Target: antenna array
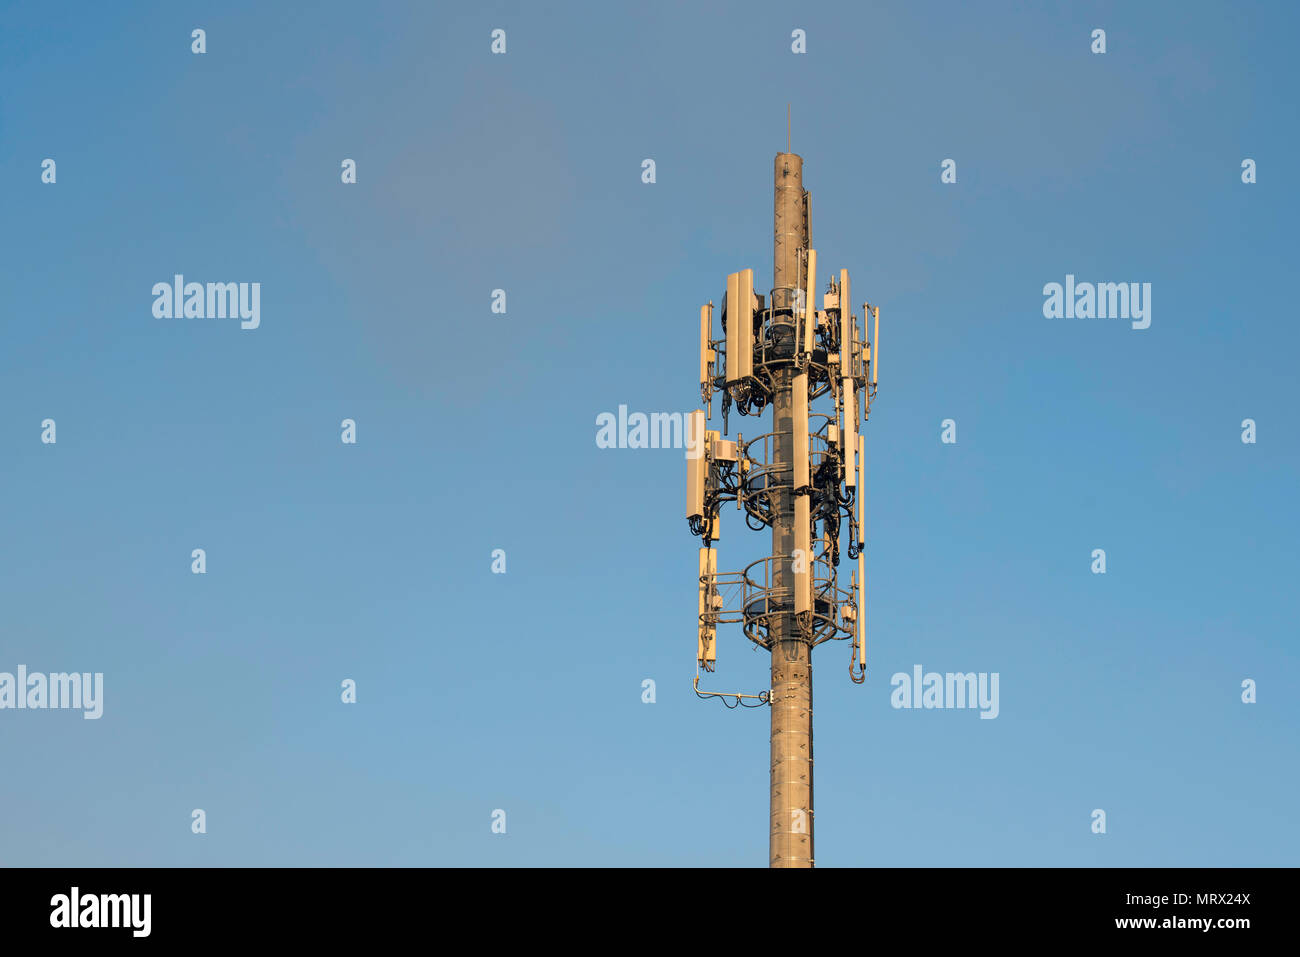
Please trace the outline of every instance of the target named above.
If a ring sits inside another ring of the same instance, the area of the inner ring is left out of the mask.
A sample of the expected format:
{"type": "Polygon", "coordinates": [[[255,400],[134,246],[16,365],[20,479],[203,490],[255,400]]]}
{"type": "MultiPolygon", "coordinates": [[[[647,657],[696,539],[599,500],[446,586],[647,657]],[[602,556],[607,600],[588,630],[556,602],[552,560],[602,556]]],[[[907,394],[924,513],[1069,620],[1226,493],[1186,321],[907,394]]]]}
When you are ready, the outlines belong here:
{"type": "Polygon", "coordinates": [[[755,293],[752,268],[729,274],[716,321],[713,302],[701,307],[699,322],[699,382],[703,407],[690,414],[686,514],[691,532],[704,540],[699,551],[697,669],[715,671],[719,625],[739,624],[746,639],[772,652],[772,688],[757,695],[700,691],[698,670],[694,685],[701,696],[756,700],[772,708],[771,866],[813,866],[811,648],[830,640],[851,640],[850,675],[857,684],[865,680],[865,448],[859,426],[868,420],[877,385],[879,357],[879,308],[863,302],[860,318],[853,313],[848,270],[830,276],[817,309],[817,252],[811,246],[810,196],[802,186],[802,157],[783,152],[775,160],[774,285],[766,297],[755,293]],[[733,501],[749,530],[772,530],[772,552],[731,573],[717,570],[723,504],[733,501]],[[750,438],[726,439],[732,407],[744,416],[760,416],[772,406],[773,430],[750,438]],[[844,551],[852,569],[847,589],[840,584],[841,537],[847,535],[844,551]],[[715,395],[720,397],[722,430],[709,430],[715,395]]]}

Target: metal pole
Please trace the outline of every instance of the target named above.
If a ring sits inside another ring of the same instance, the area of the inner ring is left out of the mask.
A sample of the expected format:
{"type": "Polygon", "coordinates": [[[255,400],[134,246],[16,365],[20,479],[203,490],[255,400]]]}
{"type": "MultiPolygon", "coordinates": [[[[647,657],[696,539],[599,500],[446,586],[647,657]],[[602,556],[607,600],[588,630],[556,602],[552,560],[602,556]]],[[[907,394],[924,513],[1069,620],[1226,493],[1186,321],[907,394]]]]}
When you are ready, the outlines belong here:
{"type": "MultiPolygon", "coordinates": [[[[800,636],[794,612],[794,583],[791,565],[794,536],[794,498],[789,487],[793,475],[792,372],[788,366],[775,372],[773,401],[774,465],[785,487],[778,492],[772,524],[773,584],[782,610],[772,621],[771,676],[770,867],[813,867],[813,818],[812,698],[810,647],[800,636]]],[[[802,178],[802,158],[790,152],[776,155],[774,167],[774,274],[773,309],[794,308],[794,290],[805,287],[802,251],[810,244],[802,178]]],[[[794,335],[790,336],[791,358],[799,348],[794,335]]]]}

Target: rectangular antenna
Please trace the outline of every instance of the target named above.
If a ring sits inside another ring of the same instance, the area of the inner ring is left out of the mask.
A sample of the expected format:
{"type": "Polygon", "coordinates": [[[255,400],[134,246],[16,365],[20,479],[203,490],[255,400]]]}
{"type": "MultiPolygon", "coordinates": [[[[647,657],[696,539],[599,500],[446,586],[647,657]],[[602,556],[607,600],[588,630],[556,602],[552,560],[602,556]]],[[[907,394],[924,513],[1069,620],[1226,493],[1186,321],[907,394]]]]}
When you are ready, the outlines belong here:
{"type": "Polygon", "coordinates": [[[714,353],[711,347],[711,338],[712,302],[700,308],[700,315],[699,348],[700,352],[700,383],[702,390],[706,391],[711,379],[711,368],[714,357],[714,353]]]}
{"type": "Polygon", "coordinates": [[[873,307],[874,325],[874,332],[872,342],[872,382],[873,386],[877,384],[878,379],[879,333],[879,306],[873,307]]]}
{"type": "Polygon", "coordinates": [[[706,615],[711,615],[715,609],[710,608],[713,590],[711,584],[716,574],[716,548],[699,548],[699,580],[697,607],[698,613],[697,662],[708,670],[712,670],[710,666],[716,663],[716,626],[706,622],[706,615]]]}
{"type": "Polygon", "coordinates": [[[792,377],[791,412],[793,427],[793,487],[796,491],[810,485],[809,442],[809,401],[807,384],[808,378],[806,373],[801,372],[792,377]]]}
{"type": "Polygon", "coordinates": [[[865,643],[865,557],[863,552],[859,551],[858,556],[858,566],[856,586],[857,590],[856,601],[857,599],[856,632],[857,659],[864,671],[866,667],[865,643]]]}
{"type": "MultiPolygon", "coordinates": [[[[853,347],[850,364],[851,372],[855,379],[863,374],[863,365],[865,350],[864,336],[860,336],[855,315],[850,315],[850,330],[853,347]]],[[[866,316],[864,312],[864,328],[866,324],[866,316]]]]}
{"type": "Polygon", "coordinates": [[[846,486],[853,487],[856,483],[856,463],[857,442],[856,430],[858,415],[858,405],[853,377],[846,376],[843,380],[842,394],[843,402],[843,439],[842,443],[844,480],[846,486]]]}
{"type": "Polygon", "coordinates": [[[738,473],[736,502],[737,510],[743,511],[745,504],[745,484],[747,480],[751,461],[745,453],[743,435],[739,433],[736,440],[737,454],[737,469],[738,473]]]}
{"type": "MultiPolygon", "coordinates": [[[[811,572],[813,561],[811,538],[810,499],[808,495],[801,495],[795,497],[794,522],[794,532],[795,550],[790,559],[794,569],[795,611],[799,613],[810,611],[812,607],[811,596],[811,572]]],[[[784,555],[777,559],[781,561],[787,560],[784,555]]]]}
{"type": "Polygon", "coordinates": [[[872,308],[870,302],[863,302],[862,307],[863,311],[862,348],[860,368],[860,373],[863,377],[866,388],[864,395],[863,408],[863,421],[866,422],[870,409],[871,390],[869,387],[871,383],[871,370],[874,366],[874,340],[866,341],[871,329],[872,308]]]}
{"type": "Polygon", "coordinates": [[[816,318],[816,277],[817,253],[815,249],[808,249],[807,254],[805,309],[804,342],[802,351],[807,354],[812,354],[814,346],[814,329],[816,318]]]}
{"type": "Polygon", "coordinates": [[[850,280],[848,270],[842,269],[840,273],[840,370],[842,378],[841,398],[843,409],[842,427],[843,431],[843,472],[845,484],[851,487],[856,483],[855,459],[857,450],[856,429],[858,412],[853,375],[853,329],[850,292],[850,280]]]}
{"type": "Polygon", "coordinates": [[[740,355],[740,349],[738,344],[739,328],[738,316],[739,288],[739,273],[728,274],[723,306],[726,344],[726,383],[736,382],[740,377],[738,372],[740,355]]]}
{"type": "Polygon", "coordinates": [[[841,269],[838,299],[840,314],[840,338],[839,345],[841,372],[841,376],[850,375],[851,359],[851,332],[850,327],[851,305],[849,272],[845,269],[841,269]]]}
{"type": "Polygon", "coordinates": [[[865,450],[863,436],[858,435],[858,455],[857,472],[858,482],[856,494],[857,543],[859,552],[864,548],[865,538],[864,514],[865,508],[865,450]]]}
{"type": "Polygon", "coordinates": [[[686,518],[704,518],[704,498],[707,473],[707,457],[705,453],[706,432],[705,427],[705,414],[703,410],[695,410],[689,413],[687,424],[687,439],[688,443],[687,458],[688,482],[686,518]],[[696,453],[693,458],[690,453],[692,444],[696,453]]]}
{"type": "Polygon", "coordinates": [[[753,318],[757,308],[753,284],[753,269],[745,269],[738,274],[738,291],[737,312],[738,333],[737,344],[740,352],[737,358],[739,378],[744,379],[753,375],[753,318]]]}
{"type": "MultiPolygon", "coordinates": [[[[718,453],[722,443],[720,431],[710,430],[705,433],[704,455],[703,460],[707,463],[705,467],[706,490],[711,483],[716,486],[717,478],[713,463],[718,460],[718,453]]],[[[716,541],[720,539],[720,512],[715,501],[714,506],[708,517],[709,538],[716,541]]]]}

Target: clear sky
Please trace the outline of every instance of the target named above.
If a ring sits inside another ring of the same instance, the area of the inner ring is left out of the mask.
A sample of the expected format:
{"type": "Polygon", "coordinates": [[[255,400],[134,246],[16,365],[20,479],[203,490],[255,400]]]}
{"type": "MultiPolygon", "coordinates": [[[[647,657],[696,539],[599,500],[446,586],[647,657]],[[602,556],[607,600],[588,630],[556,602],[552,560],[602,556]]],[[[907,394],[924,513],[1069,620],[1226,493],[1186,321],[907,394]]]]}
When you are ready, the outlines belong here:
{"type": "MultiPolygon", "coordinates": [[[[771,286],[772,166],[791,103],[821,271],[851,269],[855,296],[881,305],[882,375],[867,435],[869,680],[851,685],[845,643],[815,650],[817,857],[820,865],[1296,865],[1298,854],[1297,454],[1295,272],[1297,101],[1294,4],[532,4],[320,3],[298,12],[270,3],[0,4],[0,672],[103,672],[104,712],[0,710],[0,865],[766,865],[769,717],[693,696],[696,547],[685,523],[683,453],[596,447],[601,411],[685,411],[697,406],[697,307],[721,299],[727,273],[752,266],[760,292],[771,286]],[[890,678],[914,667],[1000,674],[1000,714],[891,708],[890,678]],[[189,280],[261,283],[260,322],[154,318],[152,287],[179,272],[189,280]],[[1151,323],[1043,317],[1044,284],[1077,280],[1151,283],[1151,323]],[[192,549],[206,550],[207,574],[191,574],[192,549]],[[492,29],[506,30],[507,53],[490,53],[492,29]],[[1107,834],[1092,834],[1092,810],[1106,810],[1107,834]]],[[[767,653],[723,629],[714,688],[755,692],[766,686],[767,653]]],[[[718,566],[734,570],[767,553],[767,533],[747,532],[727,510],[718,566]]]]}

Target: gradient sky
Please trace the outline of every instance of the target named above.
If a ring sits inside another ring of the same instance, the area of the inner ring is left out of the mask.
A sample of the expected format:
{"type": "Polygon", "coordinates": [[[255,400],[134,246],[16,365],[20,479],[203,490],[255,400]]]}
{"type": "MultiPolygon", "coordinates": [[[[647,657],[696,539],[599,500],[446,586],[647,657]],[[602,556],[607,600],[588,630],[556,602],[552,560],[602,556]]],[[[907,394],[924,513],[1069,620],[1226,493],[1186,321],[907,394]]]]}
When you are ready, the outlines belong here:
{"type": "MultiPolygon", "coordinates": [[[[815,650],[817,862],[822,865],[1296,865],[1298,856],[1297,454],[1294,187],[1297,13],[1294,4],[818,4],[472,5],[321,2],[302,12],[264,3],[0,4],[0,670],[104,672],[104,715],[0,710],[0,865],[766,865],[769,716],[693,696],[696,547],[683,516],[685,469],[681,451],[597,449],[595,419],[602,411],[685,411],[697,406],[697,307],[721,298],[727,272],[753,266],[760,292],[771,286],[772,166],[792,103],[794,150],[804,156],[820,270],[850,268],[855,296],[881,305],[882,376],[867,435],[869,681],[851,685],[844,642],[815,650]],[[261,325],[153,318],[151,287],[178,272],[193,280],[261,282],[261,325]],[[890,675],[924,669],[1000,673],[1000,715],[892,709],[890,675]],[[1042,286],[1065,278],[1152,283],[1152,323],[1044,319],[1042,286]],[[492,289],[507,289],[508,314],[490,313],[492,289]],[[1107,550],[1107,575],[1090,574],[1092,549],[1107,550]],[[357,445],[340,443],[341,419],[356,419],[357,445]],[[507,55],[488,52],[495,27],[507,30],[507,55]],[[1257,160],[1258,184],[1240,182],[1242,158],[1257,160]],[[1258,681],[1258,704],[1240,702],[1242,679],[1258,681]],[[342,679],[357,680],[358,703],[339,702],[342,679]],[[206,810],[208,834],[191,834],[191,809],[206,810]],[[193,28],[207,30],[207,54],[189,52],[193,28]],[[357,160],[358,183],[339,182],[344,157],[357,160]],[[807,55],[790,52],[792,29],[807,30],[807,55]],[[57,420],[57,445],[39,442],[44,418],[57,420]],[[1093,28],[1106,29],[1108,53],[1089,52],[1093,28]],[[957,160],[958,183],[940,184],[943,159],[957,160]],[[207,549],[207,575],[189,573],[196,547],[207,549]],[[1108,834],[1090,832],[1092,809],[1106,809],[1108,834]],[[43,158],[57,160],[57,184],[40,183],[43,158]],[[939,442],[943,419],[957,420],[957,444],[939,442]],[[490,573],[494,548],[507,550],[507,574],[490,573]],[[657,703],[641,703],[642,679],[657,681],[657,703]],[[1257,421],[1258,444],[1240,442],[1246,417],[1257,421]],[[507,834],[490,833],[495,808],[507,811],[507,834]]],[[[766,688],[767,654],[723,629],[714,689],[766,688]]],[[[768,549],[727,510],[718,566],[737,570],[768,549]]]]}

